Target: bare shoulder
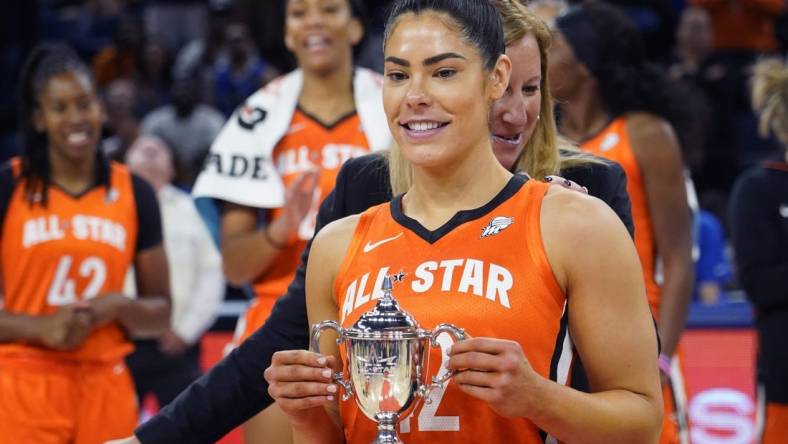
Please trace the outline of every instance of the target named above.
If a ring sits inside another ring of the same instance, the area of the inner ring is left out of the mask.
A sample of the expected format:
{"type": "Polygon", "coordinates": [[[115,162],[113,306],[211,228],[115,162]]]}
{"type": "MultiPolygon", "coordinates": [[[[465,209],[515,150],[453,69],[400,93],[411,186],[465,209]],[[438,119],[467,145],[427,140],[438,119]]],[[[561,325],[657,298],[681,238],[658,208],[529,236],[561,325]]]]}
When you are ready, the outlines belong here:
{"type": "Polygon", "coordinates": [[[361,215],[358,214],[345,217],[331,222],[321,229],[316,235],[313,241],[312,250],[327,250],[334,253],[346,251],[355,231],[360,219],[361,215]]]}
{"type": "Polygon", "coordinates": [[[551,186],[543,200],[540,220],[544,249],[554,273],[561,286],[565,288],[573,268],[588,262],[592,262],[606,251],[610,251],[623,242],[632,243],[626,228],[612,209],[602,201],[592,196],[565,189],[559,186],[551,186]]]}
{"type": "Polygon", "coordinates": [[[646,154],[654,152],[654,154],[678,152],[680,148],[677,136],[674,129],[668,121],[663,118],[651,113],[643,112],[632,112],[627,115],[627,128],[632,144],[633,149],[639,154],[646,154]]]}
{"type": "Polygon", "coordinates": [[[553,185],[548,190],[542,204],[541,221],[543,226],[556,227],[564,236],[584,236],[597,231],[602,227],[609,225],[616,226],[623,225],[612,209],[603,201],[593,196],[567,189],[561,186],[553,185]]]}

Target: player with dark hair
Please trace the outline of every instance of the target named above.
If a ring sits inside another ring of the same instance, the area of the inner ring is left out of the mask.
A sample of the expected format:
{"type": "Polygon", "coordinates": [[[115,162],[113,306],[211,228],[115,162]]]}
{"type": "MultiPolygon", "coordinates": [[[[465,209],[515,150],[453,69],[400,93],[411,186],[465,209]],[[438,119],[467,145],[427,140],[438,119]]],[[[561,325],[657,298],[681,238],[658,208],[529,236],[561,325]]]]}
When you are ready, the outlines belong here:
{"type": "Polygon", "coordinates": [[[157,202],[151,187],[119,164],[106,160],[98,147],[103,113],[89,69],[68,46],[44,45],[34,49],[26,62],[20,84],[20,107],[24,152],[0,169],[0,262],[3,304],[0,319],[0,434],[5,442],[67,443],[94,443],[128,434],[137,423],[137,405],[134,387],[123,360],[133,347],[126,334],[156,336],[169,325],[169,284],[157,202]],[[131,265],[136,269],[138,300],[122,295],[124,279],[131,265]]]}
{"type": "MultiPolygon", "coordinates": [[[[398,174],[412,177],[410,188],[389,202],[329,224],[316,236],[310,252],[306,281],[309,322],[336,319],[346,328],[375,305],[373,278],[388,270],[402,270],[405,276],[395,289],[400,305],[428,329],[443,321],[463,326],[471,338],[431,351],[428,374],[438,373],[439,368],[457,371],[452,381],[431,398],[433,402],[412,415],[405,440],[415,443],[454,442],[652,442],[658,435],[661,412],[655,337],[636,251],[622,223],[607,206],[595,199],[536,181],[504,169],[492,152],[489,119],[492,104],[506,93],[511,68],[497,11],[491,3],[468,0],[403,0],[395,3],[386,26],[383,100],[390,129],[397,143],[393,150],[407,160],[406,169],[391,169],[392,184],[401,183],[398,174]],[[584,393],[566,386],[566,347],[577,349],[587,372],[592,393],[584,393]],[[508,221],[505,228],[497,226],[494,235],[479,235],[500,217],[508,221]],[[570,330],[573,346],[564,341],[570,330]]],[[[337,404],[337,388],[329,376],[341,365],[336,339],[325,335],[319,346],[327,355],[298,349],[275,353],[265,375],[272,396],[290,418],[296,442],[369,442],[375,431],[374,423],[361,414],[354,401],[337,404]]]]}
{"type": "MultiPolygon", "coordinates": [[[[505,47],[514,64],[509,86],[504,97],[496,102],[490,115],[493,133],[493,151],[501,164],[512,171],[524,171],[537,178],[557,173],[587,187],[589,194],[602,199],[616,212],[632,233],[631,220],[624,173],[617,164],[594,161],[587,155],[578,155],[575,148],[557,138],[551,100],[547,88],[548,68],[547,59],[551,38],[550,29],[516,0],[496,0],[495,4],[503,20],[505,47]]],[[[165,443],[173,441],[213,442],[253,414],[273,402],[267,393],[267,384],[261,380],[262,371],[269,365],[272,353],[284,349],[308,347],[308,330],[304,291],[305,269],[308,247],[285,297],[280,298],[267,322],[237,349],[218,364],[198,383],[193,385],[171,405],[137,430],[137,434],[143,443],[165,443]]],[[[336,187],[322,204],[317,219],[317,230],[336,219],[361,212],[372,206],[388,201],[391,197],[388,162],[384,155],[374,154],[350,160],[344,164],[337,177],[336,187]]],[[[576,376],[580,374],[573,368],[573,384],[584,385],[576,376]]]]}
{"type": "Polygon", "coordinates": [[[627,188],[632,205],[636,244],[645,279],[649,303],[658,324],[662,348],[660,362],[665,390],[666,413],[662,442],[688,442],[685,397],[679,360],[675,355],[684,326],[691,297],[693,278],[691,251],[691,213],[688,205],[680,144],[672,125],[676,122],[693,120],[681,108],[684,102],[676,89],[661,74],[646,63],[641,37],[635,25],[618,9],[600,2],[593,1],[579,4],[555,21],[559,32],[550,60],[553,77],[552,90],[560,107],[559,132],[581,144],[582,149],[620,163],[627,174],[627,188]]]}
{"type": "MultiPolygon", "coordinates": [[[[299,264],[302,251],[314,233],[316,215],[320,204],[333,186],[339,168],[349,158],[388,148],[391,142],[380,102],[381,79],[378,74],[353,65],[353,49],[362,39],[364,32],[359,3],[351,0],[288,0],[285,4],[284,42],[298,62],[298,69],[273,81],[247,99],[230,118],[214,142],[203,170],[197,180],[193,193],[198,199],[210,198],[221,202],[221,246],[224,272],[228,281],[237,286],[251,284],[255,298],[238,322],[232,346],[238,346],[266,321],[276,300],[285,293],[299,264]]],[[[289,426],[274,406],[246,425],[247,440],[264,439],[271,443],[289,441],[289,426]]]]}

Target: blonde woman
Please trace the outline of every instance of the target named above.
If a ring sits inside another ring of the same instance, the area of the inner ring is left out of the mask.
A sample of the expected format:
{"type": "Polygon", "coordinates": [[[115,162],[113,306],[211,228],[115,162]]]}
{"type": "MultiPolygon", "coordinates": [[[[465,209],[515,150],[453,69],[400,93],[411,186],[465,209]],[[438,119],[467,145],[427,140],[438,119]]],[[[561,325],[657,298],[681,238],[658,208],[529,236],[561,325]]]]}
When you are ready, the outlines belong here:
{"type": "Polygon", "coordinates": [[[764,137],[772,135],[780,147],[774,155],[738,178],[731,197],[730,208],[731,233],[740,280],[750,300],[756,307],[755,325],[759,336],[758,383],[758,430],[762,444],[782,443],[788,441],[788,352],[783,341],[788,333],[788,280],[784,279],[788,271],[788,66],[784,61],[772,59],[759,62],[754,68],[752,95],[753,107],[759,115],[759,130],[764,137]]]}

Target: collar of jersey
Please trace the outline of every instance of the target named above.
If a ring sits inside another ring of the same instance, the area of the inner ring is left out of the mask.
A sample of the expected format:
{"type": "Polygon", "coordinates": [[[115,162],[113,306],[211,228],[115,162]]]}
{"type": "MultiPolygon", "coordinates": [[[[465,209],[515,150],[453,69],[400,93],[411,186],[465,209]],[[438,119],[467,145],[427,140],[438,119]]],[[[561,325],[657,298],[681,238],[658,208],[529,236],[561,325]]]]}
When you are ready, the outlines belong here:
{"type": "Polygon", "coordinates": [[[411,231],[427,242],[433,244],[459,226],[465,223],[481,218],[488,214],[519,191],[529,179],[526,175],[518,174],[514,174],[503,188],[488,202],[483,206],[473,209],[459,211],[443,225],[435,230],[429,230],[422,225],[416,220],[405,215],[402,211],[402,206],[401,202],[404,194],[399,195],[393,198],[390,204],[390,209],[392,218],[403,227],[411,231]]]}

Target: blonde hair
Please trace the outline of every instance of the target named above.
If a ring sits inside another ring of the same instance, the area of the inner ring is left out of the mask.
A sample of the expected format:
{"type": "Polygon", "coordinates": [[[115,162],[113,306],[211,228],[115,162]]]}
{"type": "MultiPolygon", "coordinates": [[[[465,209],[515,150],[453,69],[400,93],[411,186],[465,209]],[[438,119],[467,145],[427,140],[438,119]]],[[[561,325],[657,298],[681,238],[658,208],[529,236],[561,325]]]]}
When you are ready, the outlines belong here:
{"type": "Polygon", "coordinates": [[[783,145],[788,145],[788,65],[781,60],[772,58],[759,61],[754,67],[752,78],[752,103],[754,111],[759,115],[759,133],[766,138],[772,133],[783,145]]]}
{"type": "MultiPolygon", "coordinates": [[[[507,46],[529,35],[533,35],[539,47],[541,66],[541,80],[540,85],[541,97],[539,118],[532,135],[515,163],[514,169],[524,171],[532,177],[540,180],[549,175],[557,174],[561,169],[594,163],[604,163],[600,159],[580,152],[574,143],[558,135],[555,122],[553,100],[549,92],[548,55],[552,40],[552,34],[548,26],[518,0],[494,0],[494,4],[500,16],[504,33],[504,41],[507,46]]],[[[413,183],[413,168],[396,146],[392,146],[388,155],[392,193],[396,195],[406,192],[413,183]]]]}

